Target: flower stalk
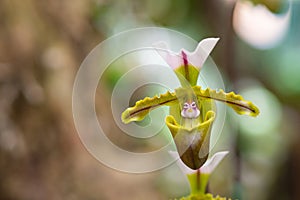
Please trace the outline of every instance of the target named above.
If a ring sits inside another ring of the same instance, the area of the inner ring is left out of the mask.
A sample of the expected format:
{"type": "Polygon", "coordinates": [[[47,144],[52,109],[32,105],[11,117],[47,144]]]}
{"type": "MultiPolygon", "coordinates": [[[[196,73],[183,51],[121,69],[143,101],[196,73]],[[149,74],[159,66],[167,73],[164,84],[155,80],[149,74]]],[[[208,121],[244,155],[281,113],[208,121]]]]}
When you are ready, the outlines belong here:
{"type": "Polygon", "coordinates": [[[187,174],[187,176],[190,186],[190,193],[193,195],[205,194],[206,190],[207,182],[208,184],[209,175],[207,174],[201,174],[201,173],[200,169],[197,169],[195,173],[191,174],[187,174]]]}

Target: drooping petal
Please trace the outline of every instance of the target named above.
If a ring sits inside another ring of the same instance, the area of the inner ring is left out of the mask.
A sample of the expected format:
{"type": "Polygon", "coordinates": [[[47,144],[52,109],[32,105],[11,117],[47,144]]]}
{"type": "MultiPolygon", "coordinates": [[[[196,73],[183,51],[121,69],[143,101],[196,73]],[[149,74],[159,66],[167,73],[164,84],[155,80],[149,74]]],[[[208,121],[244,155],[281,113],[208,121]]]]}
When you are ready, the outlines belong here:
{"type": "Polygon", "coordinates": [[[220,152],[217,152],[217,153],[212,156],[214,157],[209,158],[206,162],[201,168],[200,170],[202,174],[211,174],[218,165],[229,152],[230,151],[224,151],[220,152]]]}
{"type": "Polygon", "coordinates": [[[233,110],[239,114],[243,115],[247,115],[255,117],[259,114],[259,110],[252,102],[244,100],[242,96],[234,93],[235,92],[226,93],[222,90],[217,91],[209,88],[202,90],[200,86],[195,86],[194,88],[193,86],[194,92],[199,99],[200,102],[202,98],[203,99],[211,99],[225,103],[232,108],[233,108],[233,110]]]}
{"type": "Polygon", "coordinates": [[[190,53],[187,53],[187,58],[191,65],[192,65],[200,69],[202,68],[204,63],[213,49],[217,43],[219,39],[220,38],[205,38],[207,39],[203,39],[198,45],[194,52],[190,53]]]}
{"type": "Polygon", "coordinates": [[[150,112],[150,110],[154,109],[160,106],[165,105],[169,106],[178,103],[178,100],[175,94],[168,91],[168,92],[159,96],[151,97],[153,98],[147,97],[142,100],[138,101],[137,101],[134,107],[127,108],[122,114],[122,119],[123,123],[129,123],[133,121],[140,121],[144,119],[146,115],[150,112]]]}

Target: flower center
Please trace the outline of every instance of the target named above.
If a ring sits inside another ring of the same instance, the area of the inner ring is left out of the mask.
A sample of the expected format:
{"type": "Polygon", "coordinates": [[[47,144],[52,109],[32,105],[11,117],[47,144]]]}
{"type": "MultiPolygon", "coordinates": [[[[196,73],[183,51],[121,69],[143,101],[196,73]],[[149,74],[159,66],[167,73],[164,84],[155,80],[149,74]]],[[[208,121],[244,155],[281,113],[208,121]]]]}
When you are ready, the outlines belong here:
{"type": "Polygon", "coordinates": [[[185,118],[196,118],[200,115],[200,111],[197,106],[195,102],[191,102],[191,103],[186,102],[183,104],[183,108],[181,112],[181,116],[185,118]]]}

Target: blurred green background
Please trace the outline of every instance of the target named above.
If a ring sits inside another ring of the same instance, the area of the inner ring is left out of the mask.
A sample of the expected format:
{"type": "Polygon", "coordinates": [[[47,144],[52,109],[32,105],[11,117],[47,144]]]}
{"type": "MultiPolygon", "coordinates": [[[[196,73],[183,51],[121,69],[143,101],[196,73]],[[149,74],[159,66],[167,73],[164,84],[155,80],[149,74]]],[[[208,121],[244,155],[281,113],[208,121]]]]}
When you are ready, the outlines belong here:
{"type": "MultiPolygon", "coordinates": [[[[261,115],[255,119],[238,116],[229,110],[222,136],[214,150],[230,150],[230,154],[213,174],[209,188],[212,193],[234,198],[250,200],[296,200],[300,199],[300,190],[298,180],[300,180],[300,94],[300,5],[297,1],[263,0],[244,1],[228,0],[126,0],[122,1],[106,0],[47,0],[0,0],[0,200],[19,200],[62,199],[66,200],[87,199],[111,200],[116,199],[167,199],[188,194],[188,186],[185,178],[175,165],[160,171],[141,175],[127,174],[112,170],[102,165],[88,153],[80,141],[73,124],[71,100],[73,82],[79,66],[88,53],[100,42],[115,34],[128,29],[147,26],[158,26],[177,30],[199,41],[206,37],[220,37],[221,39],[211,54],[225,81],[226,90],[240,93],[260,107],[261,115]]],[[[110,93],[117,78],[123,73],[114,69],[106,76],[106,86],[97,99],[97,104],[104,108],[103,113],[109,113],[110,103],[106,94],[110,93]]],[[[105,122],[110,130],[110,139],[118,141],[119,145],[128,149],[141,149],[145,144],[128,146],[128,138],[123,136],[109,114],[105,122]]]]}

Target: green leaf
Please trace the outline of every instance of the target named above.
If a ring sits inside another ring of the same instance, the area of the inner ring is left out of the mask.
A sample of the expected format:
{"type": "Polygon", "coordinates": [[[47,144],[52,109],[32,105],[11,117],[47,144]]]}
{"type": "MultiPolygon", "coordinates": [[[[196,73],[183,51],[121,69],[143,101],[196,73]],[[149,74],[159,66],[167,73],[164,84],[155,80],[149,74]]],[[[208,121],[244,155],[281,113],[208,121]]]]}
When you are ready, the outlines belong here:
{"type": "Polygon", "coordinates": [[[122,114],[122,119],[123,123],[129,123],[133,121],[140,121],[144,119],[145,117],[151,110],[164,105],[170,106],[171,105],[178,104],[178,100],[175,94],[168,91],[168,92],[159,96],[151,97],[153,98],[147,97],[142,100],[138,101],[137,101],[134,107],[127,108],[122,114]]]}
{"type": "Polygon", "coordinates": [[[235,94],[234,92],[226,93],[222,90],[217,91],[209,88],[202,90],[200,86],[197,86],[193,87],[195,93],[200,101],[202,100],[200,99],[211,99],[225,103],[229,106],[237,113],[241,115],[248,115],[254,117],[255,117],[259,114],[259,110],[252,102],[244,100],[242,96],[240,95],[235,94]]]}

